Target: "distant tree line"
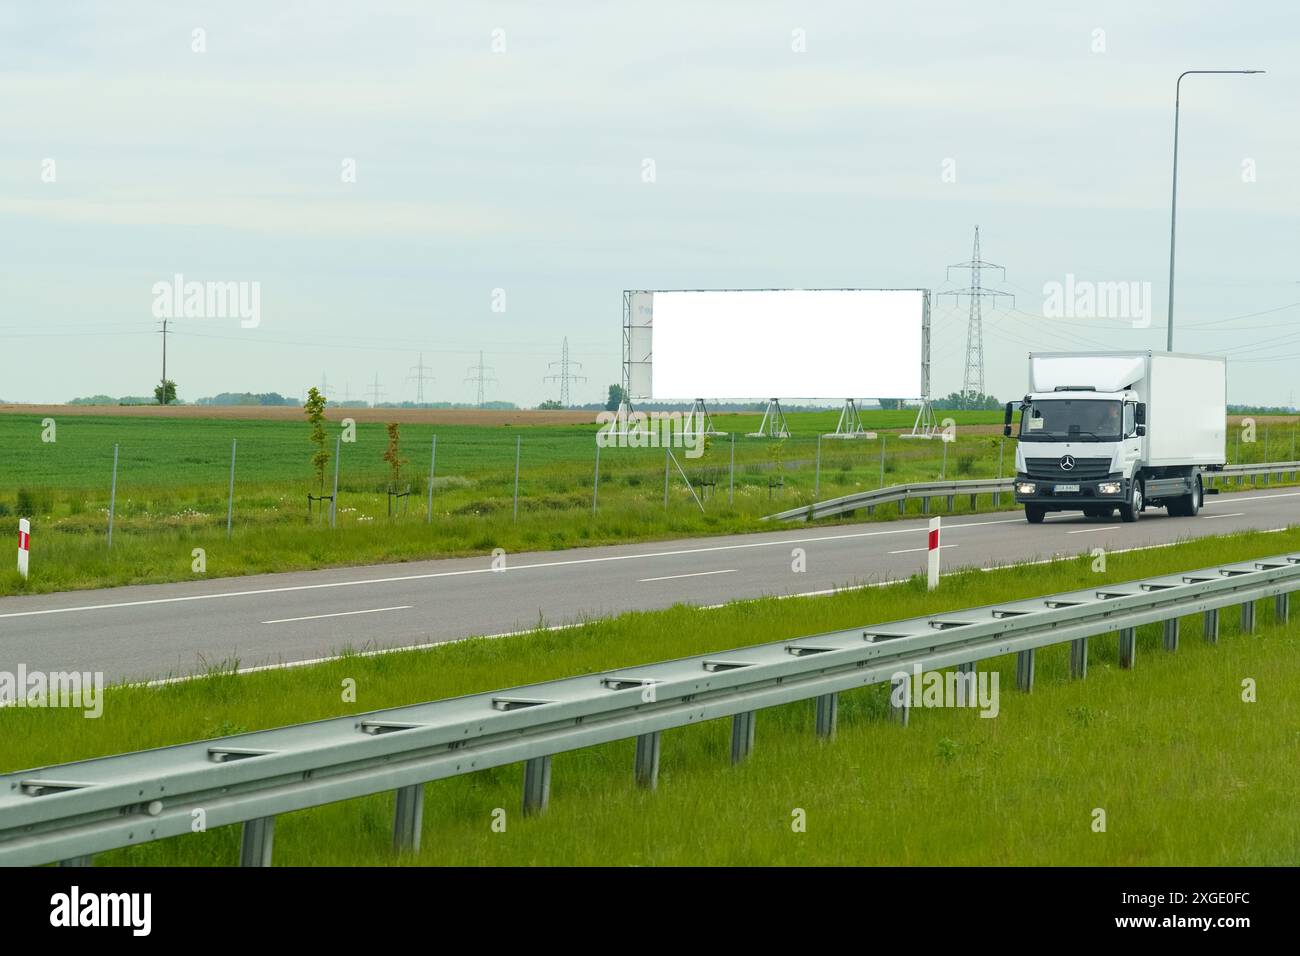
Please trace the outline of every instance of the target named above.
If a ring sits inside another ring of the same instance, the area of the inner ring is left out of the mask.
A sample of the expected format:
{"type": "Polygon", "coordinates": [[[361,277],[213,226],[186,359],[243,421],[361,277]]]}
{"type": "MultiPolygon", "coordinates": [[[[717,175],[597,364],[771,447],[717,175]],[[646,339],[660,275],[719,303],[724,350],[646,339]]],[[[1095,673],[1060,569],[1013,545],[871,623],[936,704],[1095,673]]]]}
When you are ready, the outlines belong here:
{"type": "Polygon", "coordinates": [[[1292,415],[1297,413],[1297,408],[1286,406],[1257,406],[1228,404],[1227,408],[1228,414],[1261,415],[1292,415]]]}
{"type": "Polygon", "coordinates": [[[979,393],[967,396],[959,392],[952,392],[948,396],[932,399],[931,404],[935,410],[957,410],[962,409],[995,410],[1003,408],[1004,404],[996,396],[979,393]]]}
{"type": "Polygon", "coordinates": [[[205,406],[296,406],[300,404],[299,400],[295,398],[289,398],[275,392],[267,393],[250,393],[246,392],[236,393],[223,392],[213,396],[196,399],[195,404],[205,406]]]}

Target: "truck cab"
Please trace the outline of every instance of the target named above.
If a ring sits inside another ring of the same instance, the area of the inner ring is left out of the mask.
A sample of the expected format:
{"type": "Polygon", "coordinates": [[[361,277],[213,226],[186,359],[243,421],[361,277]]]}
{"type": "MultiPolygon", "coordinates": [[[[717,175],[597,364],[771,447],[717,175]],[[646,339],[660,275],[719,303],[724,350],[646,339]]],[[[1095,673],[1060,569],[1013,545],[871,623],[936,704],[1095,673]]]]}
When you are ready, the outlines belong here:
{"type": "Polygon", "coordinates": [[[1141,438],[1145,432],[1145,408],[1135,391],[1108,393],[1079,389],[1065,389],[1055,392],[1026,395],[1021,405],[1016,461],[1015,500],[1025,505],[1027,519],[1032,523],[1041,522],[1048,511],[1081,510],[1090,517],[1110,517],[1118,508],[1128,521],[1145,506],[1141,485],[1133,480],[1141,454],[1141,438]]]}

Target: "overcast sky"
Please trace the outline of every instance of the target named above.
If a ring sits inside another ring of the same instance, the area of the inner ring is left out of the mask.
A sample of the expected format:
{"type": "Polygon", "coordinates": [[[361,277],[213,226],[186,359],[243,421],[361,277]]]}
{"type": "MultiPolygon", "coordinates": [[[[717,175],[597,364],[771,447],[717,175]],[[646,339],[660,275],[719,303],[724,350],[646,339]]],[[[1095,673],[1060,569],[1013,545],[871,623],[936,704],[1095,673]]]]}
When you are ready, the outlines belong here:
{"type": "MultiPolygon", "coordinates": [[[[542,380],[566,336],[589,381],[574,386],[575,402],[600,400],[620,373],[622,289],[888,287],[962,288],[966,275],[944,268],[970,257],[974,225],[980,224],[983,258],[1007,267],[984,281],[1016,295],[985,315],[986,389],[1005,399],[1023,393],[1028,349],[1165,347],[1174,81],[1183,69],[1265,69],[1265,76],[1191,76],[1182,83],[1176,348],[1228,354],[1231,401],[1291,404],[1300,366],[1300,277],[1296,37],[1300,12],[1294,3],[924,3],[474,2],[189,3],[161,2],[7,4],[0,8],[0,398],[48,403],[94,393],[148,395],[160,376],[153,285],[180,272],[187,280],[260,283],[260,325],[245,329],[237,317],[178,319],[167,365],[185,400],[226,390],[298,394],[327,375],[331,396],[363,398],[377,375],[386,400],[415,399],[419,353],[434,378],[425,399],[474,401],[466,373],[482,349],[499,382],[487,397],[532,405],[559,392],[542,380]],[[1152,321],[1046,316],[1044,286],[1080,281],[1150,283],[1152,321]]],[[[941,298],[934,309],[934,393],[960,388],[968,302],[941,298]]]]}

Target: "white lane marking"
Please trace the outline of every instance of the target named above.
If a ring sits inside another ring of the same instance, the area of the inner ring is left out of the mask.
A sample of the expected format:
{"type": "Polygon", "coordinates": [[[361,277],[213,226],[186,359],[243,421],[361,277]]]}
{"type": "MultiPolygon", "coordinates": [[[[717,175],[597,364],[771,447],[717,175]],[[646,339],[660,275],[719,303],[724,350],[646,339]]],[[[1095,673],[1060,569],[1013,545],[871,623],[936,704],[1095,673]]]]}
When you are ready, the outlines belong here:
{"type": "Polygon", "coordinates": [[[411,609],[411,605],[380,608],[330,613],[284,619],[277,619],[260,622],[264,624],[273,624],[297,622],[311,620],[376,613],[406,609],[411,609]]]}
{"type": "Polygon", "coordinates": [[[640,579],[638,583],[645,583],[694,577],[730,573],[737,573],[738,569],[719,570],[690,573],[640,579]]]}
{"type": "MultiPolygon", "coordinates": [[[[898,550],[886,552],[888,555],[892,555],[912,553],[928,551],[928,547],[922,547],[918,548],[898,550]]],[[[959,545],[951,544],[942,544],[939,549],[952,548],[956,547],[959,545]]]]}
{"type": "Polygon", "coordinates": [[[1121,526],[1106,526],[1104,527],[1089,528],[1076,530],[1065,532],[1069,534],[1092,533],[1096,532],[1114,530],[1121,526]]]}
{"type": "MultiPolygon", "coordinates": [[[[381,584],[495,573],[616,561],[686,555],[724,551],[852,539],[899,534],[925,534],[927,527],[918,527],[803,538],[786,538],[780,540],[636,554],[615,555],[519,565],[498,571],[490,567],[377,578],[182,596],[59,608],[51,608],[0,614],[0,619],[153,605],[356,586],[381,584]]],[[[947,531],[991,525],[1022,522],[1024,518],[1016,518],[945,525],[947,531]]]]}
{"type": "MultiPolygon", "coordinates": [[[[491,568],[480,568],[389,577],[214,593],[60,608],[51,608],[0,614],[1,619],[163,604],[333,588],[403,582],[488,573],[503,573],[512,571],[681,555],[863,538],[896,534],[927,533],[925,526],[794,539],[786,538],[774,541],[756,542],[640,554],[616,555],[521,565],[499,572],[491,568]]],[[[944,525],[948,531],[1002,524],[1023,522],[1023,517],[944,525]]],[[[1234,501],[1254,501],[1300,496],[1300,492],[1248,497],[1231,496],[1234,501]]]]}
{"type": "Polygon", "coordinates": [[[1204,514],[1199,516],[1200,518],[1208,520],[1211,519],[1242,516],[1245,514],[1243,513],[1228,513],[1226,514],[1204,514]]]}
{"type": "MultiPolygon", "coordinates": [[[[571,623],[486,635],[473,635],[441,641],[363,651],[354,656],[371,657],[394,653],[433,649],[475,639],[492,639],[528,635],[539,631],[550,632],[587,626],[592,621],[581,621],[571,623]]],[[[341,659],[342,654],[323,657],[235,669],[234,674],[241,675],[327,663],[341,659]]],[[[821,596],[862,589],[883,587],[903,583],[907,579],[889,579],[877,582],[775,596],[780,599],[821,596]]],[[[1079,558],[1081,555],[1058,555],[1048,559],[1004,565],[997,565],[977,568],[982,572],[989,572],[1021,566],[1034,566],[1079,558]]],[[[157,679],[144,682],[132,682],[122,685],[153,687],[204,679],[214,675],[199,674],[179,677],[157,679]]],[[[1120,554],[1173,546],[1184,542],[1171,542],[1159,544],[1114,550],[1109,554],[1120,554]]],[[[740,598],[728,603],[698,606],[700,610],[717,609],[761,598],[740,598]]],[[[965,568],[940,576],[946,577],[968,573],[972,568],[965,568]]],[[[1259,533],[1277,533],[1289,530],[1284,527],[1263,530],[1259,533]]]]}

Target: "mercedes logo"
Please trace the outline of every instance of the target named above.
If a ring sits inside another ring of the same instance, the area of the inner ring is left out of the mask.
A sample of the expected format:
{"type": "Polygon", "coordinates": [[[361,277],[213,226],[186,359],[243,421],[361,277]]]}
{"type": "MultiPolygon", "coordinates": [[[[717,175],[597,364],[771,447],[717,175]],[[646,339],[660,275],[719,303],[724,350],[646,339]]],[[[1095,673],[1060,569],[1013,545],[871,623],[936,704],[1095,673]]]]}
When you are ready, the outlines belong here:
{"type": "Polygon", "coordinates": [[[1065,455],[1060,459],[1059,464],[1060,468],[1064,471],[1069,471],[1074,469],[1075,465],[1075,460],[1073,456],[1069,455],[1065,455]]]}

